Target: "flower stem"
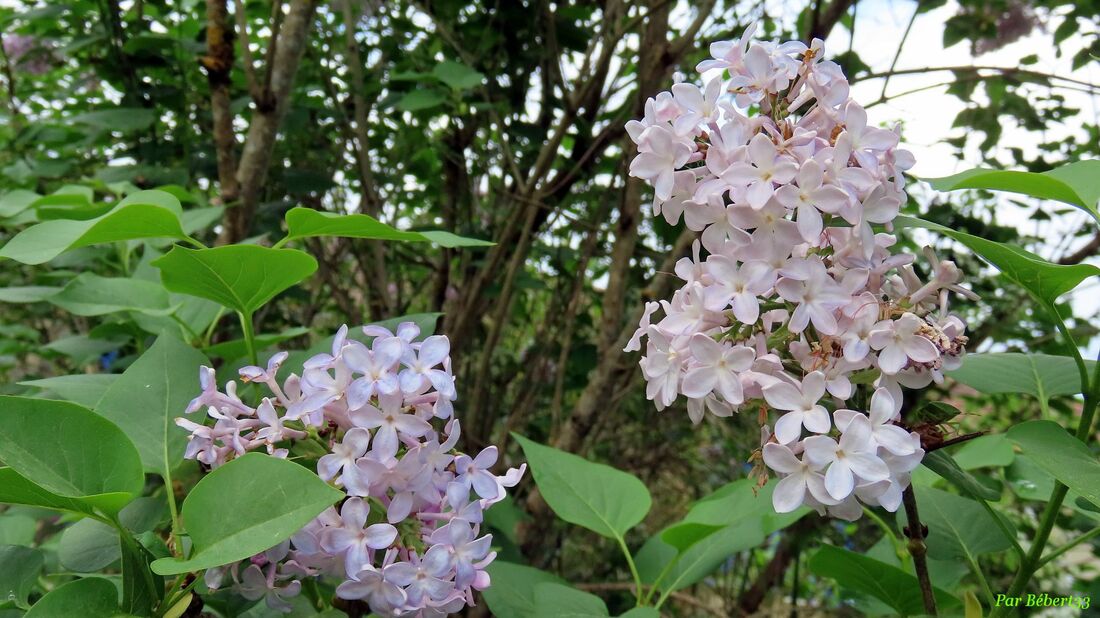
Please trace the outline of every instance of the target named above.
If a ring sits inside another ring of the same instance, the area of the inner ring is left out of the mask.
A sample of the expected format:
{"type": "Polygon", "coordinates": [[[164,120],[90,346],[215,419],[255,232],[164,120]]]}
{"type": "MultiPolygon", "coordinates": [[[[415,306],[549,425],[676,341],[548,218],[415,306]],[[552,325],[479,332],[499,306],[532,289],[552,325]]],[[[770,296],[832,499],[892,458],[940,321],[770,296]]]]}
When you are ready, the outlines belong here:
{"type": "Polygon", "coordinates": [[[640,576],[631,554],[625,543],[621,535],[617,535],[616,540],[625,557],[633,578],[635,586],[636,606],[641,606],[643,603],[643,589],[640,576]]]}
{"type": "Polygon", "coordinates": [[[911,485],[903,491],[903,501],[907,518],[906,535],[909,540],[908,545],[909,552],[913,560],[914,567],[920,587],[925,610],[928,615],[937,616],[938,614],[934,592],[930,579],[926,557],[927,553],[927,547],[924,541],[925,536],[924,527],[920,520],[913,486],[911,485]]]}
{"type": "Polygon", "coordinates": [[[246,314],[242,312],[238,312],[246,345],[249,355],[250,360],[253,365],[258,365],[258,359],[255,344],[255,338],[254,334],[251,314],[246,314]]]}

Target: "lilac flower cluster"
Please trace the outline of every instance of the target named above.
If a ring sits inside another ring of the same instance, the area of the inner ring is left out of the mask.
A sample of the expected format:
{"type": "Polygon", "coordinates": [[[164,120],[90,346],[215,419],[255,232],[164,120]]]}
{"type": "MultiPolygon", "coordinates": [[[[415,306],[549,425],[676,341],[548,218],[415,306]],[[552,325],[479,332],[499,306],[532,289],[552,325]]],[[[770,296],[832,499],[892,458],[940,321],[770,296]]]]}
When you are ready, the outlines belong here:
{"type": "Polygon", "coordinates": [[[915,256],[890,252],[897,239],[888,232],[906,197],[903,172],[915,163],[911,154],[899,148],[899,132],[870,126],[865,110],[849,97],[849,85],[838,64],[824,59],[823,42],[753,42],[751,28],[741,40],[715,43],[697,70],[711,77],[702,88],[682,82],[648,100],[643,119],[629,122],[626,128],[639,149],[629,171],[654,186],[654,213],[701,233],[691,257],[678,262],[675,273],[685,282],[670,300],[649,303],[628,351],[646,349],[640,364],[648,384],[647,395],[662,410],[684,395],[691,420],[698,423],[707,411],[721,418],[751,406],[779,414],[773,424],[763,424],[762,463],[783,477],[772,496],[775,510],[786,513],[804,504],[846,520],[860,517],[863,503],[896,511],[912,471],[924,455],[918,435],[899,426],[903,388],[924,388],[960,362],[967,340],[963,321],[948,312],[948,293],[974,296],[959,285],[960,271],[925,248],[932,279],[923,283],[912,266],[915,256]],[[869,413],[851,409],[869,398],[869,413]],[[873,395],[861,386],[873,382],[873,395]]]}
{"type": "Polygon", "coordinates": [[[9,62],[17,69],[33,75],[42,75],[50,69],[55,59],[51,44],[44,40],[34,36],[17,34],[2,35],[2,42],[4,54],[9,62]]]}
{"type": "Polygon", "coordinates": [[[214,468],[251,450],[263,448],[272,456],[286,457],[295,443],[310,442],[321,445],[327,453],[317,461],[317,474],[349,495],[338,507],[329,508],[288,541],[246,561],[209,570],[205,579],[211,589],[220,587],[228,573],[237,592],[252,600],[264,598],[270,607],[290,611],[287,599],[300,593],[302,578],[332,576],[342,579],[335,593],[343,599],[364,601],[378,615],[431,617],[448,615],[473,602],[473,590],[484,590],[490,583],[485,568],[494,558],[490,535],[479,535],[485,509],[505,498],[505,488],[516,485],[525,471],[525,465],[499,476],[490,472],[499,455],[492,445],[473,458],[454,451],[460,434],[459,420],[452,418],[456,394],[447,337],[433,335],[418,343],[419,327],[410,322],[400,324],[395,334],[379,326],[364,326],[364,334],[374,338],[370,346],[348,338],[346,325],[336,335],[331,352],[307,359],[301,376],[290,374],[280,385],[276,374],[289,355],[277,353],[264,368],[252,366],[240,369],[241,381],[263,385],[271,392],[255,408],[243,402],[232,380],[219,392],[213,370],[204,366],[199,374],[203,392],[190,403],[188,414],[205,408],[212,425],[179,418],[177,424],[191,432],[186,456],[214,468]],[[430,422],[435,419],[445,424],[440,434],[430,422]]]}

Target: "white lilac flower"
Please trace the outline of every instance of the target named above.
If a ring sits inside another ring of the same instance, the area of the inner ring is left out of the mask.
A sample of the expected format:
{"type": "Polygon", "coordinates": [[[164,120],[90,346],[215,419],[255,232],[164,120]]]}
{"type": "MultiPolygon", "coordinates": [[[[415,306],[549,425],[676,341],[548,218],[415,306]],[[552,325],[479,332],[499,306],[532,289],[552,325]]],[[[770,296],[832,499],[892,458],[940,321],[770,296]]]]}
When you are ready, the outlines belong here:
{"type": "Polygon", "coordinates": [[[813,436],[804,440],[805,456],[816,466],[827,466],[825,473],[825,488],[835,500],[845,500],[855,489],[857,477],[863,481],[870,482],[885,480],[890,477],[889,471],[884,461],[876,455],[876,444],[873,439],[870,422],[865,415],[857,415],[849,420],[838,441],[828,436],[813,436]]]}
{"type": "Polygon", "coordinates": [[[769,405],[779,410],[787,411],[775,423],[775,435],[781,444],[791,443],[799,439],[803,427],[814,433],[824,433],[830,431],[831,425],[827,410],[818,403],[826,392],[825,375],[820,372],[810,372],[798,386],[784,381],[778,381],[764,388],[764,397],[769,405]]]}

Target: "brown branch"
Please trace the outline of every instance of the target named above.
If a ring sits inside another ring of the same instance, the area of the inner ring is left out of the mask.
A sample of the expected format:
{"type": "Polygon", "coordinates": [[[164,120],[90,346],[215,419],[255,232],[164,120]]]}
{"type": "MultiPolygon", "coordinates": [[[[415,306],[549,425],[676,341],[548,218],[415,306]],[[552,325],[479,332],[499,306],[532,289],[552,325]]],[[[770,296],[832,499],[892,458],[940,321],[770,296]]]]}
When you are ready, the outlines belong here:
{"type": "Polygon", "coordinates": [[[13,64],[2,44],[2,40],[0,40],[0,58],[3,62],[3,68],[2,68],[6,83],[6,88],[7,100],[11,122],[17,130],[19,126],[21,117],[16,95],[16,82],[13,68],[13,64]]]}
{"type": "MultiPolygon", "coordinates": [[[[349,71],[353,119],[348,142],[352,147],[360,178],[360,211],[378,218],[382,208],[382,202],[370,164],[368,120],[370,105],[364,96],[365,82],[362,56],[355,36],[357,20],[352,7],[352,0],[345,0],[340,4],[344,20],[345,50],[349,71]]],[[[387,290],[389,286],[386,268],[386,247],[381,241],[366,241],[366,248],[371,257],[369,275],[375,283],[370,289],[370,306],[373,319],[384,319],[393,309],[387,290]]]]}
{"type": "Polygon", "coordinates": [[[972,440],[990,433],[986,430],[966,434],[952,438],[926,448],[926,452],[930,452],[972,440]]]}
{"type": "MultiPolygon", "coordinates": [[[[221,243],[235,243],[248,235],[263,185],[266,179],[279,127],[288,107],[292,86],[307,45],[307,37],[312,27],[317,0],[292,0],[284,22],[272,36],[269,48],[268,78],[266,82],[270,92],[271,106],[269,110],[259,106],[254,110],[237,171],[237,180],[240,186],[240,206],[227,209],[221,243]]],[[[281,17],[283,11],[279,10],[275,13],[281,17]]]]}
{"type": "Polygon", "coordinates": [[[925,67],[921,68],[898,69],[855,76],[850,79],[852,83],[869,79],[884,78],[890,76],[920,74],[938,72],[956,72],[997,71],[1006,76],[1013,76],[1017,75],[1034,78],[1049,80],[1057,80],[1085,87],[1093,91],[1100,90],[1100,85],[1076,79],[1039,71],[1014,67],[980,66],[962,66],[925,67]]]}
{"type": "Polygon", "coordinates": [[[934,590],[930,580],[927,561],[927,547],[924,540],[928,534],[927,528],[920,521],[914,490],[912,484],[903,491],[903,503],[905,507],[907,522],[904,532],[908,540],[908,549],[913,561],[915,570],[921,591],[925,612],[929,615],[934,616],[938,615],[934,590]]]}
{"type": "Polygon", "coordinates": [[[1077,264],[1094,255],[1100,250],[1100,232],[1091,239],[1091,240],[1076,251],[1059,259],[1058,264],[1068,265],[1077,264]]]}
{"type": "Polygon", "coordinates": [[[233,127],[233,114],[231,110],[230,77],[234,59],[231,31],[228,26],[226,0],[207,0],[206,5],[207,24],[206,31],[207,54],[199,60],[206,72],[211,94],[211,108],[213,124],[213,135],[216,154],[221,203],[229,207],[238,199],[240,188],[237,178],[236,143],[233,127]]]}
{"type": "Polygon", "coordinates": [[[263,100],[264,92],[257,80],[254,61],[251,50],[247,21],[246,0],[235,0],[234,11],[238,39],[240,43],[243,67],[248,88],[253,101],[259,106],[263,100]]]}
{"type": "Polygon", "coordinates": [[[816,14],[807,36],[807,41],[811,41],[815,38],[826,39],[833,28],[840,19],[856,2],[856,0],[834,0],[823,8],[815,8],[816,14]]]}

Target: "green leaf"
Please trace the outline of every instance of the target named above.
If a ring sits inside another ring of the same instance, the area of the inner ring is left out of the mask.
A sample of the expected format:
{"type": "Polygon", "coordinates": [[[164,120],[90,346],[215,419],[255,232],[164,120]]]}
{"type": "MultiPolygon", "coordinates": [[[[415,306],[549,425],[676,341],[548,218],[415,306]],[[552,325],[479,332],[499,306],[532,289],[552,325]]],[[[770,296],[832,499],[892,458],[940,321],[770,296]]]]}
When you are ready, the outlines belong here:
{"type": "Polygon", "coordinates": [[[48,593],[34,605],[24,618],[56,618],[64,616],[79,616],[83,618],[113,618],[120,614],[117,589],[111,581],[97,577],[89,577],[68,583],[48,593]]]}
{"type": "Polygon", "coordinates": [[[1085,499],[1095,504],[1100,504],[1100,464],[1087,446],[1056,423],[1049,421],[1036,420],[1023,423],[1010,428],[1007,435],[1031,461],[1085,499]]]}
{"type": "MultiPolygon", "coordinates": [[[[204,354],[229,360],[233,360],[245,357],[248,353],[245,339],[234,339],[209,346],[203,349],[204,354]]],[[[261,350],[288,340],[305,335],[311,332],[309,328],[301,327],[295,327],[284,330],[280,333],[266,334],[257,334],[254,339],[257,350],[261,350]]]]}
{"type": "Polygon", "coordinates": [[[104,243],[126,240],[148,238],[161,238],[188,239],[180,225],[179,215],[181,210],[177,201],[171,202],[176,199],[169,194],[155,191],[143,191],[134,194],[121,201],[114,209],[103,215],[84,221],[64,220],[53,220],[40,223],[22,231],[9,241],[0,251],[0,256],[33,265],[46,262],[69,250],[104,243]]]}
{"type": "MultiPolygon", "coordinates": [[[[1041,398],[1082,393],[1075,363],[1071,357],[1044,354],[1004,353],[979,353],[966,355],[962,367],[947,374],[983,393],[1025,393],[1041,398]]],[[[1094,365],[1095,361],[1085,361],[1090,365],[1094,365]]]]}
{"type": "Polygon", "coordinates": [[[922,461],[922,465],[931,470],[967,494],[971,496],[989,501],[1000,501],[1000,492],[984,485],[978,481],[971,475],[962,469],[956,461],[943,449],[938,449],[927,454],[922,461]]]}
{"type": "MultiPolygon", "coordinates": [[[[1053,397],[1078,394],[1082,392],[1079,375],[1075,362],[1071,357],[1042,354],[1007,353],[978,353],[965,355],[960,368],[946,374],[984,394],[1013,393],[1029,394],[1041,400],[1048,400],[1053,397]]],[[[1091,371],[1095,361],[1087,361],[1091,371]]]]}
{"type": "Polygon", "coordinates": [[[724,527],[693,544],[681,552],[658,536],[651,537],[637,554],[636,561],[642,581],[647,584],[654,584],[659,576],[670,562],[675,562],[667,571],[659,585],[662,590],[679,590],[698,582],[710,574],[735,553],[755,547],[763,543],[765,536],[761,528],[761,519],[749,518],[724,527]]]}
{"type": "Polygon", "coordinates": [[[899,227],[919,227],[932,230],[958,241],[1000,270],[1003,275],[1023,287],[1049,306],[1053,306],[1057,298],[1076,287],[1085,279],[1100,274],[1100,267],[1089,264],[1061,265],[1049,262],[1034,254],[1014,245],[999,243],[965,233],[934,223],[906,216],[898,216],[894,223],[899,227]]]}
{"type": "Polygon", "coordinates": [[[89,573],[101,570],[117,562],[121,557],[118,531],[113,527],[96,520],[85,518],[74,523],[62,532],[58,548],[58,557],[63,567],[74,572],[89,573]]]}
{"type": "Polygon", "coordinates": [[[57,395],[61,399],[73,402],[88,408],[93,408],[112,384],[120,377],[116,374],[75,374],[34,380],[20,381],[20,385],[36,387],[57,395]]]}
{"type": "Polygon", "coordinates": [[[38,486],[20,475],[9,467],[0,467],[0,503],[15,504],[34,506],[86,515],[94,515],[94,508],[75,499],[56,495],[38,486]]]}
{"type": "Polygon", "coordinates": [[[77,498],[83,503],[116,512],[135,496],[140,495],[144,482],[141,461],[135,446],[118,427],[106,419],[81,406],[67,402],[4,396],[0,398],[0,459],[23,477],[48,491],[63,497],[77,498]]]}
{"type": "Polygon", "coordinates": [[[40,196],[34,192],[18,189],[4,194],[0,199],[0,218],[8,218],[19,214],[31,206],[40,196]]]}
{"type": "Polygon", "coordinates": [[[73,279],[58,293],[47,300],[73,314],[83,316],[95,316],[124,311],[136,311],[153,315],[168,315],[173,310],[169,305],[169,295],[161,285],[133,278],[107,278],[89,272],[80,275],[73,279]]]}
{"type": "Polygon", "coordinates": [[[669,563],[675,561],[662,581],[661,588],[676,590],[692,585],[711,573],[733,554],[761,544],[766,536],[793,523],[810,512],[809,508],[801,508],[791,513],[781,514],[775,513],[771,499],[775,483],[757,489],[754,482],[748,479],[740,479],[724,486],[693,504],[682,521],[667,528],[647,541],[637,556],[638,569],[644,582],[652,584],[669,563]],[[707,528],[714,531],[710,534],[704,534],[707,528]]]}
{"type": "Polygon", "coordinates": [[[156,120],[156,111],[148,108],[116,108],[91,111],[74,116],[69,119],[72,123],[86,125],[100,130],[127,133],[148,129],[156,120]]]}
{"type": "Polygon", "coordinates": [[[1049,500],[1055,485],[1055,478],[1040,467],[1025,455],[1018,455],[1011,466],[1005,470],[1005,477],[1015,494],[1022,499],[1044,502],[1049,500]]]}
{"type": "Polygon", "coordinates": [[[776,513],[772,504],[772,495],[776,484],[771,483],[759,489],[751,479],[739,479],[728,484],[696,502],[685,516],[683,521],[711,525],[720,525],[727,526],[749,521],[756,522],[764,536],[791,524],[812,511],[808,508],[800,508],[790,513],[776,513]]]}
{"type": "Polygon", "coordinates": [[[534,618],[600,618],[609,616],[609,612],[603,600],[593,594],[562,584],[546,582],[537,584],[534,589],[535,609],[534,618]]]}
{"type": "Polygon", "coordinates": [[[660,611],[652,607],[636,607],[619,616],[622,618],[660,618],[661,616],[660,611]]]}
{"type": "Polygon", "coordinates": [[[395,104],[398,110],[411,112],[434,108],[442,104],[447,98],[445,93],[435,88],[423,88],[409,92],[405,95],[395,104]]]}
{"type": "Polygon", "coordinates": [[[164,595],[164,582],[162,577],[153,573],[150,568],[153,556],[128,533],[123,533],[120,537],[120,544],[122,563],[122,575],[123,591],[122,608],[126,613],[141,616],[152,616],[152,609],[164,595]]]}
{"type": "Polygon", "coordinates": [[[37,520],[29,515],[11,511],[0,514],[0,545],[30,545],[34,543],[37,526],[37,520]]]}
{"type": "Polygon", "coordinates": [[[160,269],[163,283],[169,290],[211,300],[244,314],[249,315],[280,293],[310,276],[317,268],[317,261],[307,253],[291,249],[276,249],[251,245],[231,245],[207,249],[188,249],[177,246],[163,256],[153,261],[152,265],[160,269]]]}
{"type": "Polygon", "coordinates": [[[199,367],[211,364],[201,353],[170,335],[163,335],[122,374],[106,392],[95,408],[95,412],[110,420],[123,430],[136,446],[145,470],[165,477],[181,462],[188,436],[174,424],[175,418],[182,416],[186,407],[199,390],[199,367]]]}
{"type": "Polygon", "coordinates": [[[609,538],[622,538],[625,532],[643,520],[651,505],[651,497],[643,483],[632,475],[602,464],[593,463],[575,455],[533,442],[517,434],[513,434],[522,447],[542,496],[558,516],[567,522],[579,525],[609,538]]]}
{"type": "Polygon", "coordinates": [[[410,242],[431,242],[445,247],[492,246],[491,242],[463,237],[444,231],[415,232],[399,230],[364,214],[354,214],[344,215],[320,211],[303,207],[296,207],[287,212],[286,219],[288,229],[287,240],[295,240],[308,237],[331,236],[410,242]]]}
{"type": "MultiPolygon", "coordinates": [[[[920,588],[916,577],[898,568],[866,556],[825,544],[809,559],[810,570],[818,576],[835,580],[842,586],[853,591],[871,596],[881,601],[902,616],[924,615],[924,611],[920,588]]],[[[958,606],[958,600],[937,587],[934,591],[939,606],[945,607],[958,606]]]]}
{"type": "Polygon", "coordinates": [[[468,90],[476,87],[482,84],[484,80],[483,74],[464,64],[451,61],[444,61],[434,67],[432,72],[435,77],[455,90],[468,90]]]}
{"type": "Polygon", "coordinates": [[[921,519],[929,531],[926,541],[929,556],[936,559],[976,561],[977,556],[1006,550],[1012,547],[1011,541],[983,507],[973,500],[929,487],[922,487],[916,493],[921,519]]]}
{"type": "Polygon", "coordinates": [[[194,550],[189,560],[166,558],[153,562],[153,571],[162,576],[201,570],[237,561],[266,550],[287,539],[326,508],[342,498],[344,494],[328,485],[307,468],[288,461],[257,453],[249,453],[218,468],[201,480],[185,499],[182,510],[183,523],[191,538],[194,550]]]}
{"type": "Polygon", "coordinates": [[[944,402],[936,401],[927,401],[918,409],[905,419],[912,426],[923,424],[938,425],[947,422],[963,413],[951,405],[944,402]]]}
{"type": "Polygon", "coordinates": [[[44,557],[41,551],[33,548],[13,545],[0,545],[0,609],[12,605],[25,608],[30,594],[44,565],[44,557]]]}
{"type": "Polygon", "coordinates": [[[0,302],[17,303],[26,303],[43,302],[60,292],[62,288],[49,286],[27,286],[23,287],[9,287],[0,289],[0,302]]]}
{"type": "Polygon", "coordinates": [[[535,588],[540,583],[553,583],[565,585],[564,581],[555,575],[532,567],[496,560],[486,568],[493,584],[481,593],[493,615],[499,618],[527,618],[534,615],[537,609],[535,602],[535,588]]]}
{"type": "Polygon", "coordinates": [[[725,527],[720,526],[689,522],[681,522],[664,529],[659,536],[661,541],[677,550],[678,552],[682,552],[725,527]]]}
{"type": "Polygon", "coordinates": [[[1005,467],[1011,464],[1015,458],[1015,454],[1007,438],[1001,434],[995,434],[978,437],[963,444],[953,455],[956,462],[962,470],[970,470],[988,467],[1005,467]]]}
{"type": "Polygon", "coordinates": [[[1100,160],[1086,160],[1072,163],[1041,173],[984,169],[972,169],[948,177],[926,179],[933,188],[943,192],[964,189],[985,189],[1018,193],[1038,198],[1060,201],[1074,206],[1086,212],[1100,224],[1100,213],[1097,209],[1097,203],[1100,198],[1100,160]]]}

